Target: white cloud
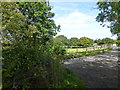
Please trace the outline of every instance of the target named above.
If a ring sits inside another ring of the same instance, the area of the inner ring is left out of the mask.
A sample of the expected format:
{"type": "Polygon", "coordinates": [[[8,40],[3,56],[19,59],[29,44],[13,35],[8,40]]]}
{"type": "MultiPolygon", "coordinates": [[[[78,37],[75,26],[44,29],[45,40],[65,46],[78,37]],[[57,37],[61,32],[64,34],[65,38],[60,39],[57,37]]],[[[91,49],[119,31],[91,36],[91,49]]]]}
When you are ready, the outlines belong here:
{"type": "Polygon", "coordinates": [[[83,27],[88,27],[89,25],[89,23],[92,19],[93,21],[93,17],[83,13],[77,11],[70,13],[70,14],[59,17],[56,17],[55,20],[57,24],[60,24],[62,29],[66,29],[64,28],[68,29],[71,28],[75,29],[79,29],[83,27]]]}
{"type": "Polygon", "coordinates": [[[61,32],[58,33],[58,35],[64,35],[68,37],[69,38],[73,37],[77,37],[79,38],[84,36],[94,39],[99,38],[103,39],[101,38],[108,37],[116,39],[114,38],[116,37],[111,37],[112,34],[111,34],[109,29],[107,28],[103,28],[103,27],[99,25],[99,23],[95,21],[95,16],[91,16],[83,13],[81,12],[76,11],[59,17],[55,17],[55,21],[56,23],[61,25],[61,32]]]}

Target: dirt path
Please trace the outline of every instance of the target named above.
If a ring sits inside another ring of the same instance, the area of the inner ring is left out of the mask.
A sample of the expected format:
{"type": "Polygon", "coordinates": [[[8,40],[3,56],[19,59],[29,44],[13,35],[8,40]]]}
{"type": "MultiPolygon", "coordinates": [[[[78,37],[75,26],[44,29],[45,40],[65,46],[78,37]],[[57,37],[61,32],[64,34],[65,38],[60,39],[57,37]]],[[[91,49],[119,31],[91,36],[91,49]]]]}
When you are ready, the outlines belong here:
{"type": "Polygon", "coordinates": [[[71,70],[75,73],[82,79],[85,81],[87,89],[88,88],[118,88],[118,62],[117,64],[118,60],[118,48],[114,48],[113,50],[108,53],[106,53],[98,55],[92,56],[88,56],[72,59],[70,59],[64,63],[63,67],[65,67],[71,70]]]}

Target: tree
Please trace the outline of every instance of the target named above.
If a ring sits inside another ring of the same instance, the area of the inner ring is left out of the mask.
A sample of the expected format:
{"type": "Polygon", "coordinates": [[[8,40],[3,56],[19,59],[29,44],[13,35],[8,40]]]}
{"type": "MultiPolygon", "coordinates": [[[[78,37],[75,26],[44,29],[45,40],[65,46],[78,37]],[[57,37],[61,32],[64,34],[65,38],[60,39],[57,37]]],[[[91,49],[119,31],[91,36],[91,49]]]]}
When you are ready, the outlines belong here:
{"type": "Polygon", "coordinates": [[[27,33],[24,33],[23,35],[22,31],[24,31],[24,27],[22,30],[22,28],[20,28],[25,26],[24,20],[26,19],[25,16],[24,16],[19,12],[17,12],[17,4],[10,2],[12,3],[6,3],[2,2],[1,7],[2,5],[2,29],[3,27],[2,32],[3,37],[2,39],[3,45],[3,49],[5,45],[9,45],[9,47],[11,43],[12,45],[11,44],[11,48],[12,46],[15,47],[15,45],[13,45],[19,41],[21,41],[21,38],[19,37],[23,36],[23,38],[25,34],[25,37],[27,33]]]}
{"type": "MultiPolygon", "coordinates": [[[[47,4],[43,4],[43,2],[39,2],[29,3],[28,6],[32,4],[34,6],[39,7],[39,5],[41,5],[39,9],[38,10],[38,14],[43,13],[44,13],[43,15],[39,15],[36,19],[39,21],[37,22],[30,18],[28,18],[28,15],[33,15],[31,14],[33,10],[34,11],[31,7],[27,7],[32,9],[32,11],[27,14],[25,15],[20,9],[19,5],[14,2],[1,2],[2,10],[3,23],[2,28],[3,32],[1,33],[3,36],[2,43],[3,47],[2,51],[2,55],[4,59],[2,62],[2,88],[5,89],[9,88],[12,89],[18,89],[20,88],[24,90],[24,89],[29,88],[61,88],[70,86],[72,85],[66,84],[63,86],[65,80],[69,81],[69,79],[66,79],[66,75],[69,74],[67,70],[60,68],[60,60],[63,60],[58,56],[62,56],[65,52],[65,50],[61,49],[60,51],[58,47],[54,49],[54,45],[52,38],[55,35],[56,31],[53,31],[57,28],[53,26],[56,24],[54,23],[48,24],[52,26],[44,26],[42,22],[49,23],[48,19],[45,19],[46,15],[44,15],[48,8],[47,4]],[[45,20],[41,22],[40,22],[39,19],[45,20]],[[43,40],[44,41],[46,42],[44,44],[43,40]],[[53,33],[49,33],[49,31],[51,32],[53,33]],[[44,10],[41,9],[44,8],[44,10]]],[[[72,82],[73,86],[71,87],[80,87],[84,85],[79,85],[77,82],[78,81],[75,76],[75,78],[71,79],[76,82],[74,82],[72,82]]],[[[23,2],[22,4],[26,4],[28,3],[23,2]]],[[[23,8],[24,10],[24,5],[23,8]]]]}
{"type": "Polygon", "coordinates": [[[119,37],[116,42],[117,45],[120,46],[120,37],[119,37]]]}
{"type": "Polygon", "coordinates": [[[97,45],[101,45],[105,43],[101,41],[103,40],[101,39],[97,39],[93,42],[97,43],[97,45]]]}
{"type": "Polygon", "coordinates": [[[116,42],[112,39],[110,38],[103,38],[102,41],[104,44],[112,44],[116,42]]]}
{"type": "Polygon", "coordinates": [[[93,41],[95,42],[94,43],[100,44],[98,43],[102,40],[101,39],[97,39],[93,41]]]}
{"type": "Polygon", "coordinates": [[[95,40],[94,41],[95,46],[96,45],[100,45],[101,39],[97,39],[95,40]]]}
{"type": "Polygon", "coordinates": [[[57,39],[63,43],[64,45],[69,46],[70,42],[69,44],[69,41],[66,36],[62,35],[60,35],[55,38],[57,39]]]}
{"type": "Polygon", "coordinates": [[[72,37],[70,40],[70,45],[73,46],[77,46],[78,40],[80,40],[76,37],[72,37]]]}
{"type": "Polygon", "coordinates": [[[42,43],[49,40],[51,38],[57,34],[57,30],[58,32],[60,28],[60,25],[56,26],[56,25],[53,19],[51,18],[53,18],[55,14],[51,12],[51,8],[52,9],[50,5],[49,6],[49,2],[20,2],[18,3],[19,7],[18,9],[23,13],[24,17],[25,15],[28,19],[25,21],[28,25],[32,25],[36,26],[36,27],[40,34],[36,33],[34,34],[39,35],[39,37],[42,42],[42,43]]]}
{"type": "Polygon", "coordinates": [[[15,88],[13,89],[24,88],[22,89],[33,87],[31,88],[51,87],[57,84],[57,78],[56,71],[54,66],[59,63],[54,62],[56,61],[56,60],[54,56],[50,50],[52,46],[51,45],[48,41],[50,40],[46,38],[50,38],[54,36],[58,29],[59,28],[55,27],[55,23],[49,21],[51,17],[47,18],[46,14],[44,14],[48,12],[47,10],[49,6],[44,2],[36,2],[30,3],[22,2],[23,7],[24,8],[22,9],[27,11],[26,3],[28,6],[28,10],[29,10],[27,14],[23,14],[25,13],[19,9],[22,8],[15,2],[3,2],[1,3],[2,9],[2,28],[3,30],[1,34],[3,35],[2,44],[3,46],[2,55],[4,59],[2,62],[3,64],[2,68],[3,68],[2,72],[3,78],[2,76],[3,82],[3,88],[15,88]],[[29,18],[30,16],[34,14],[33,11],[35,10],[38,15],[35,15],[37,19],[29,18]],[[41,23],[40,20],[44,20],[41,23]],[[45,40],[46,44],[43,44],[45,40]],[[33,5],[35,7],[30,7],[33,5]],[[44,22],[45,24],[47,26],[44,26],[44,22]],[[42,15],[39,13],[43,13],[42,15]],[[32,9],[33,8],[34,8],[36,9],[32,9]]]}
{"type": "Polygon", "coordinates": [[[53,51],[55,55],[61,55],[59,54],[64,55],[65,51],[64,46],[66,46],[62,43],[64,42],[62,42],[57,38],[52,38],[52,45],[53,43],[52,51],[53,51]]]}
{"type": "Polygon", "coordinates": [[[87,37],[81,37],[79,40],[78,45],[80,46],[89,47],[87,46],[92,46],[93,44],[93,40],[87,37]]]}
{"type": "Polygon", "coordinates": [[[98,45],[107,44],[114,44],[115,42],[116,41],[110,38],[106,37],[106,38],[96,40],[98,45]]]}
{"type": "Polygon", "coordinates": [[[103,23],[101,25],[105,26],[107,24],[105,23],[109,23],[111,24],[106,26],[109,28],[110,28],[111,33],[114,35],[120,33],[120,8],[119,10],[120,5],[120,1],[118,2],[97,2],[97,7],[98,5],[97,9],[98,8],[100,12],[96,18],[97,21],[103,23]]]}

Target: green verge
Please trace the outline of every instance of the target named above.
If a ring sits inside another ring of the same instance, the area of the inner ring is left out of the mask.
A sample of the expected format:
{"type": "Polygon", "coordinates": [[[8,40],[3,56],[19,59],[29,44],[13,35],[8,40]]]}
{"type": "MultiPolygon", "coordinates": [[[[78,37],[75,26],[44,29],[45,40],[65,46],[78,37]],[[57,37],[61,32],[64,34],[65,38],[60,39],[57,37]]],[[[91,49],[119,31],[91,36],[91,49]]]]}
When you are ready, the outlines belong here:
{"type": "MultiPolygon", "coordinates": [[[[84,81],[79,77],[71,71],[69,69],[65,68],[60,68],[59,71],[60,72],[59,75],[59,83],[57,87],[58,88],[80,88],[82,90],[86,90],[86,85],[84,81]]],[[[68,55],[64,55],[64,58],[67,59],[71,58],[75,58],[83,56],[87,56],[100,54],[108,52],[114,48],[106,48],[108,49],[99,50],[84,52],[78,52],[74,53],[76,52],[65,53],[68,55]]]]}
{"type": "Polygon", "coordinates": [[[76,58],[84,56],[91,56],[99,54],[106,53],[113,49],[112,47],[110,48],[99,50],[90,51],[84,52],[66,52],[65,56],[64,54],[64,59],[76,58]]]}
{"type": "Polygon", "coordinates": [[[62,68],[61,70],[62,72],[61,71],[59,80],[60,82],[58,86],[56,87],[59,88],[81,88],[83,90],[87,90],[85,89],[85,85],[84,81],[80,80],[82,79],[80,78],[75,74],[73,72],[66,68],[62,68]]]}

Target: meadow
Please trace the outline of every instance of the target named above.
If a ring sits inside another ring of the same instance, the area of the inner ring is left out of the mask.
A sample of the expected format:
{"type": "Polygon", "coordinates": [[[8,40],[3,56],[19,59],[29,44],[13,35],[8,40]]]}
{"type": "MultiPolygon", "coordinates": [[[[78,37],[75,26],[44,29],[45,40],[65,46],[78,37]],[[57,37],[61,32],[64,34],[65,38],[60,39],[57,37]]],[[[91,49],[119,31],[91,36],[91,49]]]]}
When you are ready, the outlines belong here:
{"type": "Polygon", "coordinates": [[[64,59],[77,58],[84,56],[88,56],[100,54],[108,52],[113,49],[113,47],[109,47],[105,46],[107,47],[94,47],[80,48],[68,48],[64,49],[66,50],[65,56],[64,54],[64,59]]]}
{"type": "Polygon", "coordinates": [[[65,48],[66,52],[84,52],[88,51],[101,50],[108,48],[108,46],[100,46],[88,47],[84,47],[86,48],[78,46],[77,48],[69,47],[71,48],[65,48]]]}

